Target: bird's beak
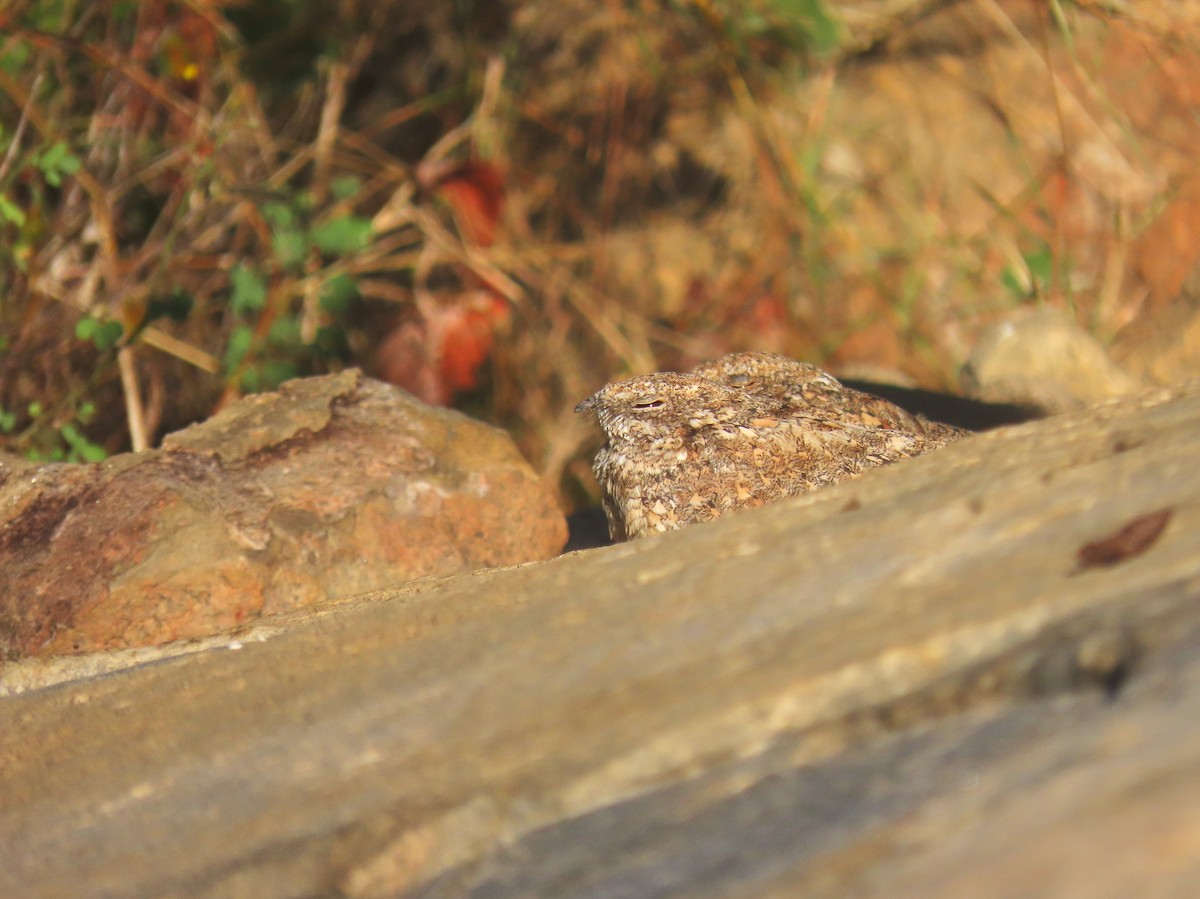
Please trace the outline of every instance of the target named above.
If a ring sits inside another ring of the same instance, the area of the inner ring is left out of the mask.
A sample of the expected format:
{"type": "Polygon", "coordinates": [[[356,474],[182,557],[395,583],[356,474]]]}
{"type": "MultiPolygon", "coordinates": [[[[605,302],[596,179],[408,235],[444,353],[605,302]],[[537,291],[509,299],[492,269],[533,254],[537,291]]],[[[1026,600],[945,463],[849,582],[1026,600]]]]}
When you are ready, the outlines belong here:
{"type": "Polygon", "coordinates": [[[593,395],[577,404],[574,410],[576,414],[593,411],[595,406],[596,397],[593,395]]]}

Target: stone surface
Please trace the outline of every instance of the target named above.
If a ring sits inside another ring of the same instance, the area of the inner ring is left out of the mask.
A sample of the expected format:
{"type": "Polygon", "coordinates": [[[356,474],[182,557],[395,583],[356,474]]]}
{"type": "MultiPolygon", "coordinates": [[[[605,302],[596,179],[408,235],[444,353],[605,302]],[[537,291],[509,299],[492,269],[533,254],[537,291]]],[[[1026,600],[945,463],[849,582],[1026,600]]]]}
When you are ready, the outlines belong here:
{"type": "Polygon", "coordinates": [[[421,577],[545,558],[555,555],[565,541],[565,522],[552,497],[503,432],[453,412],[426,406],[404,393],[353,372],[290,382],[277,392],[248,397],[204,423],[167,437],[161,450],[115,457],[97,465],[41,465],[0,461],[0,564],[7,586],[0,596],[0,657],[78,652],[158,643],[220,631],[262,615],[421,577]]]}
{"type": "Polygon", "coordinates": [[[961,373],[962,385],[968,394],[988,401],[1026,405],[1049,412],[1077,409],[1135,391],[1135,382],[1111,361],[1099,343],[1062,312],[1052,308],[1044,308],[1031,313],[1019,315],[990,329],[978,341],[961,373]]]}
{"type": "MultiPolygon", "coordinates": [[[[60,668],[57,685],[0,700],[0,894],[31,896],[909,896],[1192,896],[1200,858],[1200,816],[1195,775],[1200,748],[1200,385],[977,436],[814,494],[652,539],[520,567],[433,580],[264,622],[178,656],[92,678],[60,668]]],[[[3,680],[31,687],[30,661],[8,666],[3,680]]]]}

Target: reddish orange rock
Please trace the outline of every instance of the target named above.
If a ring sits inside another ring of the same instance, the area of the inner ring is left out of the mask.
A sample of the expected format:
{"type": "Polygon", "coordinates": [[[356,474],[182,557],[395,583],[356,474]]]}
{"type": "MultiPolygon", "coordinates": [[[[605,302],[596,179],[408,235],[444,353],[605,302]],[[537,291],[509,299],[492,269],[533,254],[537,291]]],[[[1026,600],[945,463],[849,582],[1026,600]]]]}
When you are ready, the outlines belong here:
{"type": "Polygon", "coordinates": [[[219,631],[262,615],[303,606],[326,598],[392,586],[414,578],[549,558],[559,552],[566,538],[566,525],[551,493],[522,458],[506,433],[449,410],[429,407],[400,390],[351,372],[294,381],[275,392],[245,398],[206,422],[167,437],[161,450],[115,457],[97,465],[37,465],[17,460],[0,461],[0,658],[79,652],[160,643],[219,631]]]}

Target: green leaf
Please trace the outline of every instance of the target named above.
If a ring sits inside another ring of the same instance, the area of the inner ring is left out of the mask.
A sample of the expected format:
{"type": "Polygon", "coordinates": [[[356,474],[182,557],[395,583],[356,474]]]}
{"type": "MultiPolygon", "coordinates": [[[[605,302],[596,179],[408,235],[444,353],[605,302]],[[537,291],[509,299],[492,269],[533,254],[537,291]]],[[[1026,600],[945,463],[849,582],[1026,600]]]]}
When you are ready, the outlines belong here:
{"type": "Polygon", "coordinates": [[[341,274],[333,277],[324,282],[321,287],[319,301],[322,308],[333,315],[341,315],[346,312],[350,304],[359,294],[355,280],[349,275],[341,274]]]}
{"type": "Polygon", "coordinates": [[[253,331],[248,325],[239,325],[232,331],[226,350],[223,362],[226,372],[232,372],[241,363],[250,349],[253,342],[253,331]]]}
{"type": "Polygon", "coordinates": [[[31,54],[31,46],[27,40],[18,40],[11,43],[7,48],[8,52],[0,56],[0,67],[11,75],[16,75],[24,69],[31,54]]]}
{"type": "Polygon", "coordinates": [[[82,423],[86,424],[93,419],[97,410],[93,402],[86,401],[81,404],[77,413],[77,417],[82,423]]]}
{"type": "Polygon", "coordinates": [[[321,251],[329,255],[342,256],[357,252],[369,245],[371,234],[371,220],[362,217],[347,215],[330,221],[316,227],[312,232],[312,239],[321,251]]]}
{"type": "Polygon", "coordinates": [[[359,178],[353,175],[345,174],[347,175],[341,175],[333,179],[330,186],[330,190],[334,198],[340,200],[346,200],[356,195],[361,188],[361,182],[359,178]]]}
{"type": "Polygon", "coordinates": [[[838,24],[830,15],[823,0],[776,0],[805,34],[809,46],[818,53],[823,53],[836,48],[839,41],[838,24]]]}
{"type": "Polygon", "coordinates": [[[6,433],[11,433],[15,428],[17,418],[15,412],[8,412],[0,407],[0,432],[6,433]]]}
{"type": "Polygon", "coordinates": [[[1019,297],[1024,297],[1028,295],[1028,291],[1025,287],[1022,279],[1012,267],[1008,267],[1001,273],[1000,280],[1002,285],[1013,295],[1019,297]]]}
{"type": "Polygon", "coordinates": [[[231,282],[232,286],[231,305],[235,313],[240,314],[259,311],[264,308],[266,295],[266,281],[258,272],[239,262],[231,272],[231,282]]]}
{"type": "Polygon", "coordinates": [[[116,345],[120,340],[124,334],[124,328],[120,322],[110,321],[102,322],[93,338],[93,342],[98,348],[103,350],[108,349],[116,345]]]}
{"type": "Polygon", "coordinates": [[[27,411],[28,415],[32,418],[37,418],[41,416],[43,412],[43,408],[40,402],[34,401],[28,404],[27,411]]]}
{"type": "Polygon", "coordinates": [[[115,22],[122,23],[134,15],[139,4],[133,0],[129,2],[117,2],[112,5],[112,15],[115,22]]]}
{"type": "Polygon", "coordinates": [[[270,223],[272,230],[272,246],[274,255],[285,268],[294,268],[302,262],[308,250],[308,240],[302,229],[298,215],[291,205],[280,202],[267,202],[262,209],[263,217],[270,223]]]}
{"type": "Polygon", "coordinates": [[[301,343],[300,332],[300,323],[297,318],[289,316],[281,316],[272,323],[267,339],[269,344],[280,347],[299,347],[301,343]]]}
{"type": "Polygon", "coordinates": [[[273,231],[272,242],[272,248],[274,256],[285,268],[294,269],[304,260],[308,247],[308,242],[304,234],[296,229],[287,229],[281,228],[273,231]]]}
{"type": "Polygon", "coordinates": [[[89,441],[73,424],[67,423],[61,427],[60,432],[63,438],[78,457],[87,462],[99,462],[107,458],[107,454],[102,447],[89,441]]]}
{"type": "Polygon", "coordinates": [[[291,206],[282,202],[272,201],[264,204],[261,211],[263,216],[273,228],[297,228],[297,220],[295,212],[291,206]]]}
{"type": "Polygon", "coordinates": [[[1051,282],[1054,270],[1054,259],[1053,254],[1049,246],[1043,244],[1036,249],[1025,253],[1023,257],[1033,280],[1044,285],[1051,282]]]}
{"type": "Polygon", "coordinates": [[[62,182],[63,176],[69,176],[78,172],[82,165],[79,159],[73,155],[64,142],[58,141],[34,157],[34,165],[41,171],[46,182],[54,187],[59,187],[62,182]]]}
{"type": "Polygon", "coordinates": [[[61,0],[40,0],[31,4],[25,4],[28,8],[23,17],[24,23],[37,30],[57,34],[66,30],[70,21],[65,3],[61,0]]]}
{"type": "Polygon", "coordinates": [[[24,211],[14,203],[4,194],[0,194],[0,220],[14,224],[18,227],[24,227],[26,220],[26,215],[24,211]]]}
{"type": "Polygon", "coordinates": [[[285,381],[293,379],[297,376],[298,371],[294,363],[284,360],[270,360],[262,363],[254,372],[255,390],[270,390],[276,388],[285,381]]]}
{"type": "Polygon", "coordinates": [[[112,320],[104,321],[92,316],[85,316],[76,322],[75,331],[76,337],[81,340],[90,340],[99,350],[106,350],[112,348],[124,336],[124,329],[121,323],[112,320]]]}

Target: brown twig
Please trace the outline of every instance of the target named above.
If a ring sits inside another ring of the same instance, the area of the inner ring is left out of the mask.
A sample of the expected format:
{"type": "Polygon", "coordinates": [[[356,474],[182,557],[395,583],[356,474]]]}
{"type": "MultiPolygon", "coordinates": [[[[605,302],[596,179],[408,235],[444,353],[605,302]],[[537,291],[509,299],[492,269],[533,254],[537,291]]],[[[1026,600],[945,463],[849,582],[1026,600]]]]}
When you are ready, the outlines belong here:
{"type": "Polygon", "coordinates": [[[138,452],[148,449],[148,442],[144,409],[135,364],[133,346],[126,345],[120,348],[117,357],[125,405],[128,428],[133,451],[138,452]]]}

